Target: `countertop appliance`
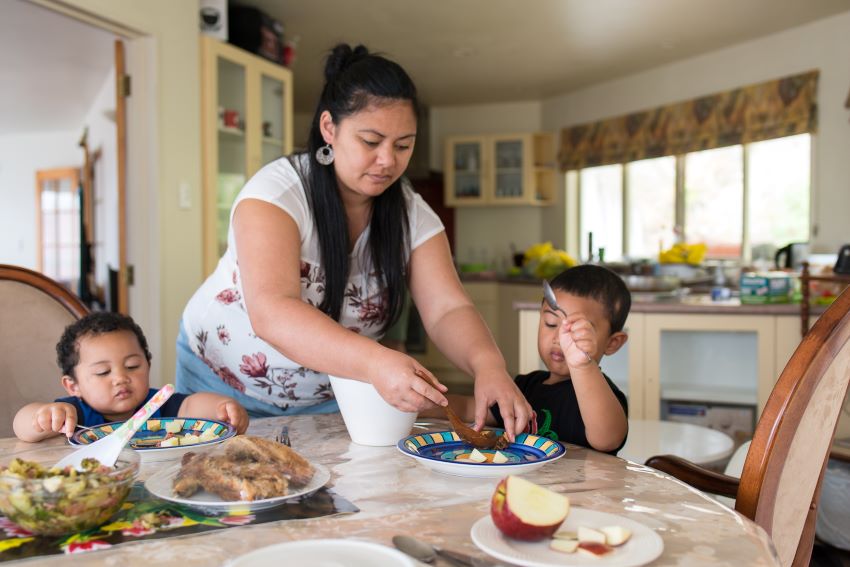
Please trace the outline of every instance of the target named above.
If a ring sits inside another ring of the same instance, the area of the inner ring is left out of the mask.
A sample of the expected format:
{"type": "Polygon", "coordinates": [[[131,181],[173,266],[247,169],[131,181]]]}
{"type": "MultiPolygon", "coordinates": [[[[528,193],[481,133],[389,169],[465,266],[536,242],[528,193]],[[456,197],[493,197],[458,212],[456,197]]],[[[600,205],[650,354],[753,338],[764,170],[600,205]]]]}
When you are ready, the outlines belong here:
{"type": "Polygon", "coordinates": [[[777,250],[775,257],[775,265],[777,269],[792,269],[796,270],[800,268],[802,262],[806,260],[809,254],[809,244],[806,242],[792,243],[777,250]]]}
{"type": "Polygon", "coordinates": [[[850,244],[844,244],[838,252],[838,257],[833,271],[837,274],[850,274],[850,244]]]}

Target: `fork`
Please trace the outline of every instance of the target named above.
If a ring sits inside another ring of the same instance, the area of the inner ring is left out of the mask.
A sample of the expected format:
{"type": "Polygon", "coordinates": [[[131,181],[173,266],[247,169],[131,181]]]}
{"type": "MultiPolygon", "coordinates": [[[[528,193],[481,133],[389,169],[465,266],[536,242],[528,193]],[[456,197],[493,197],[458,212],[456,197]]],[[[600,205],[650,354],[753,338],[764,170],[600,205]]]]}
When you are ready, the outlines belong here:
{"type": "Polygon", "coordinates": [[[281,429],[274,439],[275,442],[291,447],[291,443],[289,433],[289,429],[288,425],[282,425],[281,429]]]}

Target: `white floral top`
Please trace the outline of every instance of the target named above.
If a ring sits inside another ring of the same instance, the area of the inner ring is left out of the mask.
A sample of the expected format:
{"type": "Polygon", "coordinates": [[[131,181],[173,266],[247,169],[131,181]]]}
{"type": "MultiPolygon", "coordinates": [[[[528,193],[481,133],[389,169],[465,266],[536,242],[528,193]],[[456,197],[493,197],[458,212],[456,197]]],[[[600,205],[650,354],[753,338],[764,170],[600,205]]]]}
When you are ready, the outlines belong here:
{"type": "MultiPolygon", "coordinates": [[[[184,310],[182,322],[192,349],[224,383],[251,397],[284,409],[314,405],[325,402],[334,397],[326,375],[303,367],[286,357],[254,334],[244,303],[232,225],[228,233],[228,247],[213,273],[194,294],[184,310]]],[[[281,158],[265,166],[246,184],[237,197],[231,210],[231,219],[237,204],[246,199],[257,199],[276,205],[291,216],[297,224],[301,239],[301,296],[303,301],[316,306],[321,303],[324,293],[324,274],[320,261],[319,243],[305,190],[298,175],[287,158],[281,158]]],[[[350,258],[350,270],[340,321],[344,327],[368,337],[379,339],[386,314],[384,294],[372,272],[367,227],[356,242],[350,258]]],[[[408,208],[411,251],[444,229],[438,217],[406,181],[402,182],[408,208]]],[[[294,321],[280,324],[299,324],[294,321]]]]}

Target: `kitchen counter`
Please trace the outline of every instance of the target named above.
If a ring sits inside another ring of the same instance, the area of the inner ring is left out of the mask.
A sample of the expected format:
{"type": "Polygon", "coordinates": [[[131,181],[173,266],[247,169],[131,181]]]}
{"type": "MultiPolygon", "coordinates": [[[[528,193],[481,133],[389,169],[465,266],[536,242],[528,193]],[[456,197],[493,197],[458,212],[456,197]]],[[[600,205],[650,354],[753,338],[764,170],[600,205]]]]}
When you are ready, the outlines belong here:
{"type": "MultiPolygon", "coordinates": [[[[644,313],[699,313],[741,315],[781,315],[800,316],[800,305],[792,303],[782,304],[742,304],[739,299],[735,298],[723,301],[712,301],[710,296],[704,295],[685,296],[681,298],[674,298],[664,297],[652,299],[648,293],[634,294],[631,308],[631,312],[644,313]]],[[[515,301],[512,306],[516,310],[537,310],[541,307],[539,302],[515,301]]],[[[812,306],[810,313],[819,314],[825,310],[826,306],[812,306]]]]}

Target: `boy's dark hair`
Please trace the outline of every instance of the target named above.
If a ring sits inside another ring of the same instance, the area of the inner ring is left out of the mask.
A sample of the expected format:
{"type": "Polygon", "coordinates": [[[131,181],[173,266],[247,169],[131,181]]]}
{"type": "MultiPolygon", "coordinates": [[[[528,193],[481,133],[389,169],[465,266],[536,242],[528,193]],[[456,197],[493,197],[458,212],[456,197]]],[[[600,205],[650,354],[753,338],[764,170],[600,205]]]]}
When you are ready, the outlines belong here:
{"type": "MultiPolygon", "coordinates": [[[[320,116],[328,110],[335,124],[373,104],[383,104],[396,101],[408,101],[416,117],[419,109],[416,86],[400,65],[368,50],[362,45],[337,44],[327,58],[324,71],[325,83],[312,120],[307,149],[309,168],[305,172],[298,154],[289,159],[305,185],[317,232],[325,277],[325,293],[318,308],[336,321],[340,319],[349,272],[349,241],[347,216],[339,193],[334,167],[320,165],[315,157],[317,150],[325,145],[320,129],[320,116]]],[[[383,322],[384,332],[396,321],[403,308],[407,261],[406,253],[409,243],[407,208],[400,178],[379,196],[374,198],[369,226],[369,249],[374,269],[386,292],[386,317],[383,322]]]]}
{"type": "Polygon", "coordinates": [[[550,283],[554,290],[561,291],[580,297],[594,299],[602,305],[610,325],[612,334],[622,330],[631,307],[631,294],[621,277],[609,269],[600,266],[589,264],[584,264],[567,269],[554,278],[550,283]]]}
{"type": "Polygon", "coordinates": [[[79,362],[79,342],[81,338],[89,336],[98,336],[103,334],[121,331],[130,331],[135,335],[149,364],[152,358],[146,339],[140,327],[128,316],[122,314],[110,312],[94,312],[67,326],[56,346],[57,362],[63,374],[75,379],[74,368],[79,362]]]}

